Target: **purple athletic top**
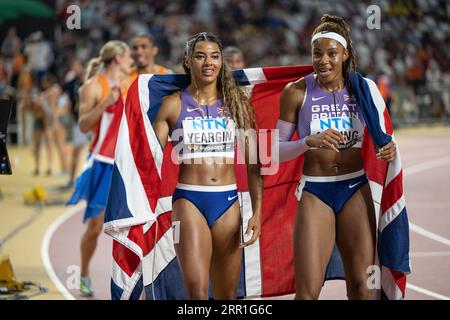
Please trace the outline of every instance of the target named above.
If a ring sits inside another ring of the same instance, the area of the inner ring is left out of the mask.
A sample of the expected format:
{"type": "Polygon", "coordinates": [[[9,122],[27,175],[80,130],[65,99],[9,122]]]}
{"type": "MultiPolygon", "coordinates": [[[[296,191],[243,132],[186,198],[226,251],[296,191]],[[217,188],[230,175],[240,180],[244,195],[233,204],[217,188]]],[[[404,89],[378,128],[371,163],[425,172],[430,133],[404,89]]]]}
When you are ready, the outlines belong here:
{"type": "Polygon", "coordinates": [[[350,94],[345,86],[340,92],[327,92],[320,87],[316,80],[315,74],[310,74],[304,78],[306,83],[306,89],[303,104],[298,115],[297,131],[301,138],[311,135],[320,133],[328,129],[335,129],[341,132],[344,137],[345,143],[338,147],[343,149],[351,147],[361,147],[363,138],[365,123],[359,106],[354,96],[350,94]]]}
{"type": "Polygon", "coordinates": [[[225,157],[234,158],[235,136],[235,127],[234,122],[223,107],[223,100],[221,99],[210,105],[203,106],[198,104],[192,97],[186,87],[181,93],[181,109],[180,114],[174,126],[168,131],[179,160],[203,157],[225,157]]]}

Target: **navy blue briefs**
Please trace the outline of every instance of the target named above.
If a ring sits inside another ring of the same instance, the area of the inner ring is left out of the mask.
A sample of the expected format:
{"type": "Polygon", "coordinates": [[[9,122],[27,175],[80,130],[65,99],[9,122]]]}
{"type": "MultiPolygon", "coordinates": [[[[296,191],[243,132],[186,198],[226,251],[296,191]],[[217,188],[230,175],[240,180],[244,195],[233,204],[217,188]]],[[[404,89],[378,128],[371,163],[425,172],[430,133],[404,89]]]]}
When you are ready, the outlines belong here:
{"type": "Polygon", "coordinates": [[[368,182],[367,176],[363,170],[357,172],[345,175],[325,177],[307,176],[303,175],[297,187],[296,192],[297,199],[300,200],[302,192],[306,191],[316,196],[333,210],[334,214],[338,214],[342,209],[345,204],[353,195],[357,191],[368,182]]]}
{"type": "Polygon", "coordinates": [[[205,218],[210,228],[238,199],[237,188],[235,184],[222,186],[205,186],[181,184],[179,182],[174,192],[172,198],[172,204],[177,200],[182,198],[187,200],[197,207],[200,212],[205,218]]]}

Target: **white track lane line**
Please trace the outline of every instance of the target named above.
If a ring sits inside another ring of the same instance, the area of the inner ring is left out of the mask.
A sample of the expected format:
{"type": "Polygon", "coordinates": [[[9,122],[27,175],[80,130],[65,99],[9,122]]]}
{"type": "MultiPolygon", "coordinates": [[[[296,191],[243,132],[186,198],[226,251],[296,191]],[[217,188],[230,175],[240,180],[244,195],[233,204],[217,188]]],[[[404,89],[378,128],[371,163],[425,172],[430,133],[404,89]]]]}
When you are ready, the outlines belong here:
{"type": "MultiPolygon", "coordinates": [[[[439,167],[443,165],[450,164],[450,156],[446,156],[441,158],[435,159],[405,168],[403,172],[404,177],[408,176],[428,170],[439,167]]],[[[430,239],[444,244],[450,246],[450,240],[418,226],[410,222],[409,223],[410,230],[430,239]]],[[[432,297],[437,299],[444,300],[450,300],[450,297],[445,296],[431,291],[414,285],[408,282],[405,286],[409,289],[432,297]]]]}
{"type": "Polygon", "coordinates": [[[424,257],[443,257],[450,256],[450,251],[424,251],[420,252],[414,252],[410,253],[410,257],[417,257],[415,258],[424,257]]]}
{"type": "Polygon", "coordinates": [[[50,243],[53,236],[57,229],[71,217],[79,212],[85,208],[85,204],[83,205],[78,205],[72,208],[63,213],[59,218],[54,221],[46,231],[41,246],[41,257],[45,268],[49,277],[64,297],[68,300],[77,300],[68,290],[65,285],[61,282],[59,278],[56,274],[51,263],[49,255],[50,243]]]}
{"type": "Polygon", "coordinates": [[[420,287],[414,285],[410,283],[406,283],[406,288],[432,297],[441,300],[450,300],[450,297],[445,296],[434,292],[420,287]]]}
{"type": "Polygon", "coordinates": [[[431,169],[442,166],[448,164],[450,164],[450,156],[444,156],[444,157],[427,161],[414,165],[404,169],[403,173],[405,177],[411,175],[425,171],[431,169]]]}
{"type": "Polygon", "coordinates": [[[414,224],[410,222],[409,225],[410,230],[414,232],[430,239],[448,246],[450,246],[450,239],[445,238],[425,229],[414,224]]]}
{"type": "MultiPolygon", "coordinates": [[[[404,177],[410,176],[415,174],[445,165],[450,163],[450,156],[446,156],[441,158],[435,159],[418,164],[409,167],[404,169],[403,173],[404,177]]],[[[409,221],[410,230],[430,239],[439,242],[448,246],[450,246],[450,239],[443,237],[410,222],[409,221]]]]}

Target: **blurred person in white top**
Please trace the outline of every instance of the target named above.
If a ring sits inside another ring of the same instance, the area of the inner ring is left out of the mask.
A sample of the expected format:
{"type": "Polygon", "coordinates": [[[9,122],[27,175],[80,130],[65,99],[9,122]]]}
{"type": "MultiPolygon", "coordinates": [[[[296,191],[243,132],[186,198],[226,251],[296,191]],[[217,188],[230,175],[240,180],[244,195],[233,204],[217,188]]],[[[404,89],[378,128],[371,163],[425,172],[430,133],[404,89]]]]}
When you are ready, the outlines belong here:
{"type": "Polygon", "coordinates": [[[30,35],[26,43],[24,51],[28,61],[28,65],[30,66],[31,70],[37,77],[38,83],[40,84],[42,79],[47,72],[48,69],[52,63],[54,58],[52,50],[50,44],[45,40],[41,31],[36,31],[30,35]]]}

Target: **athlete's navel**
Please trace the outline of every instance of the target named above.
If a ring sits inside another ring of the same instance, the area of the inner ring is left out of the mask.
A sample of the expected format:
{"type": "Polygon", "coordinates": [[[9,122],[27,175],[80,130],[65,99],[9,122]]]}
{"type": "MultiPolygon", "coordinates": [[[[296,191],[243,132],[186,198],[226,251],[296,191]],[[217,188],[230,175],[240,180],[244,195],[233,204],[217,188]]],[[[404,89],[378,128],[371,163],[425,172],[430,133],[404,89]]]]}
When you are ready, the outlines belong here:
{"type": "Polygon", "coordinates": [[[336,164],[333,164],[331,168],[333,172],[337,174],[338,173],[340,169],[340,165],[336,164]]]}

